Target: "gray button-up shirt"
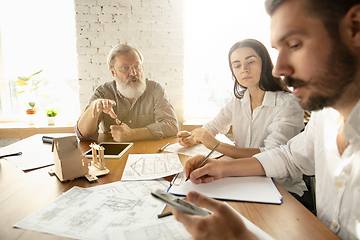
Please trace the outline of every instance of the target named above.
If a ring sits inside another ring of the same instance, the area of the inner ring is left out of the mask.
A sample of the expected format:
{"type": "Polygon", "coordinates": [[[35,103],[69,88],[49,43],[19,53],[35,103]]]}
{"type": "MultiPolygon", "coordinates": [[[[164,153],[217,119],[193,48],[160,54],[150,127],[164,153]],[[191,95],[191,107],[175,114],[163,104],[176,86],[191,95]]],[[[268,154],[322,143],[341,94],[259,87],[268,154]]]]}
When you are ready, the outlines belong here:
{"type": "MultiPolygon", "coordinates": [[[[116,81],[115,81],[105,83],[96,89],[86,108],[87,109],[94,100],[101,98],[114,100],[117,104],[113,108],[118,117],[119,120],[121,120],[131,128],[142,128],[147,127],[154,137],[158,139],[171,136],[176,135],[178,131],[178,123],[174,109],[167,95],[163,86],[158,82],[151,80],[146,80],[146,90],[139,98],[135,99],[132,105],[130,103],[124,96],[120,94],[116,87],[116,81]]],[[[83,135],[79,132],[77,124],[75,127],[75,133],[80,141],[91,140],[97,140],[99,131],[106,133],[111,131],[110,128],[111,125],[116,125],[116,121],[107,114],[100,112],[97,131],[90,135],[83,135]]]]}

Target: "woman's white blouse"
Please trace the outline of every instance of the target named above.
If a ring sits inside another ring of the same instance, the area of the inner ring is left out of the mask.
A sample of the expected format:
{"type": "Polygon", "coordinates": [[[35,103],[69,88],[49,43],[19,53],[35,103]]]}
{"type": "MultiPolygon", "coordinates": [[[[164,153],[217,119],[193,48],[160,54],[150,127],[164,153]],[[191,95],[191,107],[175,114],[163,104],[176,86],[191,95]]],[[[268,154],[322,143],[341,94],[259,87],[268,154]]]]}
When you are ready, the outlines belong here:
{"type": "Polygon", "coordinates": [[[273,92],[267,91],[265,94],[262,105],[258,107],[251,112],[250,96],[248,91],[245,91],[243,98],[239,99],[234,96],[223,106],[215,117],[202,126],[209,130],[214,136],[218,133],[226,134],[232,125],[232,129],[236,146],[247,148],[260,148],[261,152],[265,151],[286,143],[290,139],[299,133],[303,129],[304,125],[303,120],[304,116],[304,112],[299,104],[299,100],[293,94],[282,91],[273,92]]]}

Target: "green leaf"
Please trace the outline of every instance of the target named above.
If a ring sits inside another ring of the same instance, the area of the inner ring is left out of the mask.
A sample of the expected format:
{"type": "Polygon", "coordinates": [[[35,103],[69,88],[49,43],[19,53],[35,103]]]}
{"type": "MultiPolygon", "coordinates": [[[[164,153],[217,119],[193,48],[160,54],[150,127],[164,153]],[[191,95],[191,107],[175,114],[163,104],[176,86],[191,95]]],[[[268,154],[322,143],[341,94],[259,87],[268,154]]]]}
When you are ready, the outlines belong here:
{"type": "Polygon", "coordinates": [[[51,97],[45,94],[40,94],[40,96],[47,98],[51,98],[51,97]]]}
{"type": "Polygon", "coordinates": [[[26,86],[27,84],[27,82],[22,80],[17,80],[16,82],[15,80],[15,85],[20,86],[26,86]]]}
{"type": "Polygon", "coordinates": [[[45,80],[46,79],[41,79],[43,80],[40,80],[34,84],[35,86],[39,84],[41,82],[45,80]]]}
{"type": "Polygon", "coordinates": [[[33,91],[37,90],[39,87],[34,87],[36,88],[30,89],[33,91]]]}
{"type": "Polygon", "coordinates": [[[29,79],[30,78],[24,77],[18,77],[18,81],[19,80],[27,82],[29,79]]]}
{"type": "Polygon", "coordinates": [[[25,92],[27,91],[21,91],[17,92],[17,94],[20,94],[25,92]]]}
{"type": "Polygon", "coordinates": [[[34,76],[38,74],[44,70],[41,70],[37,72],[28,77],[28,79],[29,79],[34,76]]]}
{"type": "Polygon", "coordinates": [[[36,102],[29,102],[28,105],[29,103],[30,107],[34,108],[36,104],[34,103],[36,102]]]}
{"type": "Polygon", "coordinates": [[[58,110],[53,108],[52,108],[48,110],[47,111],[47,116],[49,117],[53,117],[57,116],[58,110]]]}

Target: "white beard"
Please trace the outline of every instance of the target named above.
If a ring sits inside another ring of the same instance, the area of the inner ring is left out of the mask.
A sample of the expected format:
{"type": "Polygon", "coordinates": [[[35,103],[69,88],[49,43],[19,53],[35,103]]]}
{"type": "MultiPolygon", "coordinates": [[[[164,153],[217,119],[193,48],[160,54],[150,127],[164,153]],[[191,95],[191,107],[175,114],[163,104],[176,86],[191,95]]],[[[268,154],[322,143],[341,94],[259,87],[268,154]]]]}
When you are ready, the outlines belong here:
{"type": "Polygon", "coordinates": [[[121,79],[120,80],[116,74],[115,73],[115,77],[117,89],[124,97],[132,99],[136,99],[138,98],[145,92],[146,88],[146,83],[143,77],[132,76],[128,78],[126,82],[124,83],[121,79]],[[139,81],[135,83],[135,84],[131,82],[134,78],[139,81]]]}

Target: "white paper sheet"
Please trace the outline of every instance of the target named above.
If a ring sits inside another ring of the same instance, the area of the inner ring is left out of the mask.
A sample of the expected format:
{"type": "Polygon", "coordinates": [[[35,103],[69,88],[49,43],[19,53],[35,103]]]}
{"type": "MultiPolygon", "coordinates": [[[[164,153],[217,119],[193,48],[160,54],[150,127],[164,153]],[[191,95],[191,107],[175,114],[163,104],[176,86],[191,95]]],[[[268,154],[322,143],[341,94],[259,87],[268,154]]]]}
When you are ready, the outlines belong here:
{"type": "MultiPolygon", "coordinates": [[[[165,150],[165,151],[172,152],[189,156],[194,156],[198,154],[200,154],[206,156],[211,152],[211,149],[206,148],[203,144],[197,144],[190,147],[184,147],[179,144],[180,143],[176,143],[168,146],[165,150]]],[[[234,143],[224,135],[222,134],[216,134],[216,139],[222,142],[234,145],[234,143]]],[[[211,158],[217,158],[223,156],[223,154],[219,152],[215,151],[211,154],[211,158]]]]}
{"type": "Polygon", "coordinates": [[[109,240],[119,240],[117,239],[128,240],[148,239],[155,240],[169,240],[174,239],[189,240],[193,239],[183,225],[175,220],[174,216],[170,216],[164,218],[153,220],[155,221],[147,222],[142,224],[138,224],[125,228],[110,229],[108,232],[109,236],[109,240]]]}
{"type": "Polygon", "coordinates": [[[160,153],[158,154],[129,154],[125,168],[122,177],[121,181],[132,180],[145,180],[156,179],[172,175],[183,171],[183,167],[177,154],[175,153],[160,153]]]}
{"type": "MultiPolygon", "coordinates": [[[[165,218],[155,220],[151,222],[147,222],[140,224],[136,224],[131,226],[127,228],[111,228],[108,232],[109,236],[109,240],[115,240],[120,239],[127,240],[148,239],[165,240],[176,239],[189,240],[193,239],[186,229],[181,223],[177,222],[173,215],[165,218]]],[[[259,240],[273,240],[273,238],[261,229],[255,225],[247,219],[226,203],[234,211],[241,217],[245,224],[245,226],[259,238],[259,240]]]]}
{"type": "MultiPolygon", "coordinates": [[[[5,159],[24,171],[52,165],[54,164],[54,158],[52,150],[52,145],[48,143],[42,143],[41,137],[38,144],[35,149],[32,145],[28,147],[20,142],[23,141],[27,141],[26,139],[12,144],[13,147],[19,145],[19,148],[16,150],[22,152],[22,155],[16,156],[6,157],[5,159]]],[[[57,137],[61,137],[75,135],[72,133],[59,133],[57,134],[46,134],[46,136],[57,137]]],[[[4,147],[1,152],[5,154],[8,147],[4,147]]]]}
{"type": "Polygon", "coordinates": [[[189,181],[181,181],[180,185],[173,185],[169,190],[169,192],[177,195],[184,196],[190,191],[196,191],[216,199],[229,200],[241,201],[256,202],[265,203],[282,204],[282,198],[276,186],[271,178],[263,177],[227,177],[207,183],[196,184],[189,181]]]}
{"type": "MultiPolygon", "coordinates": [[[[211,150],[207,148],[202,144],[200,144],[194,145],[190,147],[184,147],[179,144],[180,143],[176,143],[168,146],[165,150],[166,151],[172,152],[189,156],[194,156],[198,154],[204,155],[205,156],[209,154],[211,150]]],[[[216,158],[221,156],[224,155],[216,151],[215,150],[211,156],[211,158],[216,158]]]]}
{"type": "Polygon", "coordinates": [[[98,240],[107,239],[106,231],[111,228],[120,228],[129,226],[137,223],[150,222],[157,218],[157,214],[163,209],[164,204],[152,197],[150,192],[160,189],[166,190],[168,183],[166,180],[161,181],[154,180],[152,181],[141,181],[119,182],[101,185],[90,188],[86,188],[74,187],[59,197],[49,204],[25,219],[15,224],[14,227],[37,231],[77,239],[90,239],[98,240]]]}

